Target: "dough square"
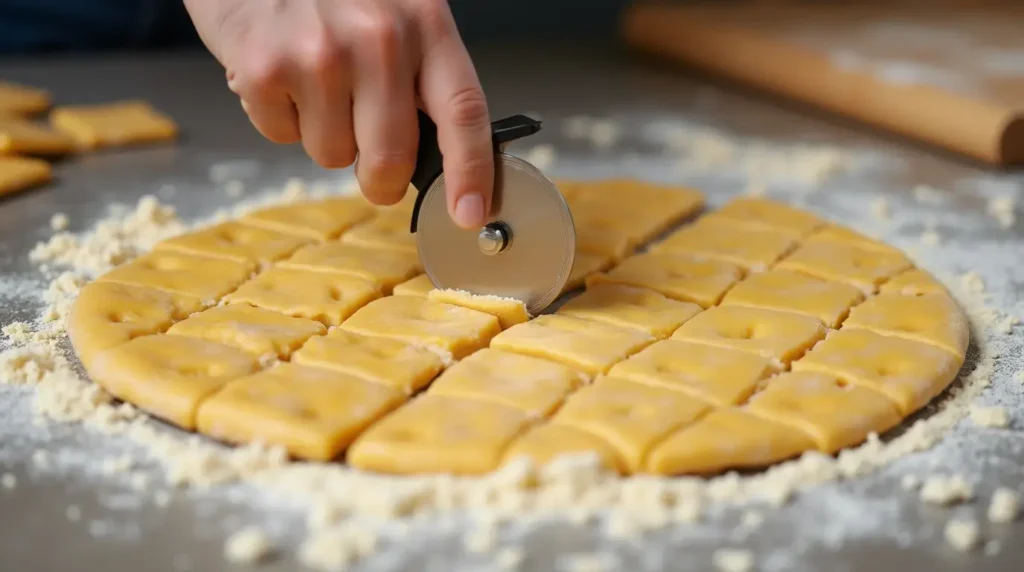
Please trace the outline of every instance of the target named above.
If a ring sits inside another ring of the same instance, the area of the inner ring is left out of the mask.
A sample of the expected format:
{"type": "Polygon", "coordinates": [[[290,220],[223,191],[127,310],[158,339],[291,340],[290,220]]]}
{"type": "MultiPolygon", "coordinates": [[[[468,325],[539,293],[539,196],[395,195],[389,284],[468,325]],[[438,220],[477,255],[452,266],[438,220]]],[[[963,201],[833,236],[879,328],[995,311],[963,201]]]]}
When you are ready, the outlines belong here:
{"type": "Polygon", "coordinates": [[[626,467],[614,448],[600,438],[591,434],[569,426],[550,423],[542,423],[529,429],[509,445],[504,456],[503,464],[514,462],[519,459],[526,458],[536,466],[543,467],[553,462],[571,456],[595,455],[603,468],[622,474],[626,472],[626,467]]]}
{"type": "Polygon", "coordinates": [[[722,306],[735,305],[791,312],[818,318],[826,327],[837,328],[848,315],[850,308],[864,300],[864,295],[860,289],[848,284],[824,280],[792,271],[774,269],[764,273],[753,274],[733,287],[722,300],[722,306]]]}
{"type": "Polygon", "coordinates": [[[251,226],[237,222],[227,222],[201,230],[185,234],[162,241],[154,246],[154,251],[169,251],[187,255],[206,256],[239,262],[251,262],[263,266],[287,256],[309,242],[308,239],[251,226]]]}
{"type": "Polygon", "coordinates": [[[308,460],[328,461],[336,457],[369,425],[404,402],[404,397],[395,389],[335,371],[305,367],[288,363],[280,363],[270,368],[230,382],[200,405],[196,414],[196,423],[200,432],[219,440],[241,444],[254,442],[283,447],[293,456],[308,460]]]}
{"type": "Polygon", "coordinates": [[[808,212],[770,200],[761,198],[741,197],[732,200],[710,215],[706,215],[705,220],[712,217],[732,220],[744,225],[771,229],[789,233],[797,237],[805,236],[824,225],[824,221],[808,212]]]}
{"type": "Polygon", "coordinates": [[[948,294],[948,290],[930,274],[919,269],[911,269],[897,275],[882,285],[879,293],[886,294],[898,294],[906,296],[916,296],[926,294],[948,294]]]}
{"type": "Polygon", "coordinates": [[[85,285],[78,294],[67,321],[67,332],[75,350],[84,367],[89,368],[93,358],[100,352],[127,342],[137,337],[159,333],[168,328],[174,322],[202,309],[204,305],[199,298],[136,286],[103,282],[94,282],[85,285]]]}
{"type": "Polygon", "coordinates": [[[327,336],[312,337],[296,352],[291,356],[291,362],[301,365],[330,369],[392,387],[407,395],[413,394],[426,386],[444,369],[445,364],[436,352],[393,339],[358,335],[339,329],[332,329],[327,336]]]}
{"type": "Polygon", "coordinates": [[[525,305],[521,300],[496,296],[482,295],[475,295],[469,292],[449,289],[442,290],[434,289],[428,293],[427,298],[435,301],[472,309],[492,315],[498,318],[501,328],[506,329],[514,325],[527,322],[530,318],[525,305]]]}
{"type": "Polygon", "coordinates": [[[577,289],[584,285],[586,279],[592,275],[606,270],[613,262],[612,257],[605,255],[577,251],[574,258],[574,263],[570,275],[564,288],[563,293],[577,289]]]}
{"type": "Polygon", "coordinates": [[[610,283],[651,289],[673,299],[694,303],[707,307],[717,304],[725,292],[737,281],[742,278],[743,272],[738,266],[726,262],[703,260],[688,256],[651,252],[630,257],[607,273],[593,275],[586,280],[588,288],[600,283],[610,283]]]}
{"type": "Polygon", "coordinates": [[[580,251],[609,257],[613,260],[620,260],[632,252],[639,242],[633,238],[618,220],[618,215],[613,212],[572,211],[576,234],[576,249],[580,251]]]}
{"type": "Polygon", "coordinates": [[[804,244],[827,243],[850,245],[869,250],[891,253],[900,253],[900,250],[885,243],[868,237],[851,229],[837,225],[828,224],[813,233],[804,240],[804,244]]]}
{"type": "Polygon", "coordinates": [[[663,185],[632,179],[612,179],[579,184],[577,191],[569,195],[569,202],[574,208],[599,210],[624,214],[621,221],[635,241],[646,242],[676,223],[702,209],[704,205],[703,195],[693,189],[663,185]]]}
{"type": "Polygon", "coordinates": [[[111,282],[148,287],[169,292],[193,296],[203,301],[204,305],[211,305],[249,279],[256,267],[250,262],[239,262],[179,254],[172,252],[164,251],[150,253],[118,267],[97,279],[97,282],[111,282]]]}
{"type": "Polygon", "coordinates": [[[529,417],[518,410],[487,402],[465,400],[426,393],[415,398],[371,427],[354,442],[347,454],[348,464],[358,469],[398,474],[443,473],[459,475],[485,474],[492,471],[499,466],[504,449],[528,425],[529,417]]]}
{"type": "Polygon", "coordinates": [[[47,90],[26,86],[11,82],[0,82],[0,114],[17,115],[32,115],[46,111],[50,107],[52,99],[50,94],[47,90]]]}
{"type": "Polygon", "coordinates": [[[617,326],[641,330],[657,338],[666,338],[680,326],[702,310],[700,306],[691,303],[674,300],[652,290],[608,283],[598,283],[562,306],[558,311],[557,315],[566,315],[598,321],[617,326]]]}
{"type": "Polygon", "coordinates": [[[483,347],[501,330],[498,319],[492,315],[470,309],[425,299],[402,296],[391,296],[376,300],[359,310],[341,325],[340,329],[356,334],[389,338],[436,350],[457,360],[483,347]]]}
{"type": "Polygon", "coordinates": [[[775,262],[794,247],[796,243],[792,234],[765,228],[745,227],[727,219],[699,219],[693,224],[685,226],[669,235],[666,239],[655,246],[654,251],[659,252],[687,254],[696,257],[705,257],[735,264],[747,270],[762,271],[775,262]]]}
{"type": "Polygon", "coordinates": [[[89,373],[93,380],[113,396],[136,406],[159,418],[188,430],[195,429],[195,412],[201,401],[232,380],[256,371],[258,364],[253,357],[230,346],[197,338],[162,335],[152,335],[134,338],[126,343],[101,352],[93,358],[89,373]]]}
{"type": "Polygon", "coordinates": [[[776,423],[733,408],[715,410],[694,423],[671,434],[651,451],[645,463],[645,471],[665,475],[693,474],[701,475],[763,467],[790,459],[816,447],[816,443],[802,431],[785,424],[776,423]]]}
{"type": "Polygon", "coordinates": [[[834,453],[843,448],[860,443],[872,432],[880,434],[899,424],[902,418],[898,409],[885,395],[869,388],[847,383],[829,375],[806,372],[786,372],[769,380],[766,389],[754,396],[746,408],[749,412],[778,423],[786,424],[809,435],[823,452],[834,453]]]}
{"type": "Polygon", "coordinates": [[[95,148],[167,141],[175,139],[178,134],[178,128],[174,121],[145,102],[139,101],[123,101],[104,104],[61,107],[54,109],[50,116],[51,124],[57,129],[66,133],[75,139],[80,147],[95,148]]]}
{"type": "Polygon", "coordinates": [[[904,416],[908,416],[925,405],[944,390],[957,374],[963,362],[948,351],[931,345],[896,337],[886,336],[865,330],[843,330],[833,332],[803,357],[792,364],[793,371],[823,373],[851,383],[879,391],[895,402],[904,416]]]}
{"type": "Polygon", "coordinates": [[[564,397],[584,382],[579,373],[564,365],[529,356],[485,348],[460,361],[448,369],[430,386],[428,393],[438,395],[491,402],[517,409],[532,417],[546,417],[560,405],[564,397]]]}
{"type": "Polygon", "coordinates": [[[279,263],[279,267],[326,272],[334,272],[363,278],[378,283],[381,287],[384,294],[389,294],[394,286],[411,278],[422,270],[417,255],[402,252],[358,247],[336,241],[311,245],[302,248],[290,258],[279,263]]]}
{"type": "Polygon", "coordinates": [[[326,334],[326,329],[321,323],[306,319],[294,317],[242,304],[232,304],[212,308],[196,314],[172,326],[167,333],[173,335],[199,338],[235,347],[262,360],[271,357],[284,359],[312,336],[326,334]]]}
{"type": "Polygon", "coordinates": [[[283,268],[270,268],[223,299],[230,304],[241,303],[295,317],[318,321],[326,326],[336,326],[349,317],[357,310],[371,301],[381,297],[381,292],[376,284],[360,278],[338,274],[313,272],[283,268]]]}
{"type": "Polygon", "coordinates": [[[375,210],[360,197],[339,197],[288,205],[270,207],[257,210],[242,218],[240,222],[274,231],[298,236],[313,240],[324,241],[336,238],[347,230],[373,216],[375,210]]]}
{"type": "Polygon", "coordinates": [[[891,277],[911,267],[911,263],[902,253],[868,250],[857,246],[835,243],[809,243],[801,246],[777,264],[776,268],[800,272],[823,279],[847,283],[857,287],[867,293],[874,293],[879,285],[891,277]]]}
{"type": "Polygon", "coordinates": [[[728,348],[669,339],[657,342],[611,368],[607,375],[659,388],[682,391],[716,406],[736,405],[746,400],[758,387],[763,380],[776,372],[773,360],[753,353],[728,348]]]}
{"type": "Polygon", "coordinates": [[[962,361],[965,357],[969,341],[969,323],[967,317],[956,302],[946,293],[915,296],[905,296],[898,294],[879,294],[852,309],[849,317],[843,324],[843,329],[867,329],[881,334],[901,337],[937,346],[951,352],[962,361]]]}
{"type": "Polygon", "coordinates": [[[611,366],[653,342],[654,338],[648,334],[637,330],[618,327],[600,322],[562,315],[542,315],[528,322],[514,326],[494,337],[490,344],[492,348],[562,363],[591,376],[607,372],[611,366]]]}
{"type": "Polygon", "coordinates": [[[793,313],[731,305],[712,308],[703,312],[683,325],[673,334],[672,339],[694,342],[750,352],[785,364],[801,356],[808,349],[824,337],[826,331],[818,319],[793,313]]]}
{"type": "Polygon", "coordinates": [[[428,275],[422,274],[397,285],[393,289],[392,294],[396,296],[410,296],[422,298],[427,298],[430,291],[434,290],[434,286],[428,275]]]}
{"type": "Polygon", "coordinates": [[[658,388],[610,377],[603,377],[595,383],[572,394],[552,419],[552,423],[566,425],[592,434],[604,440],[619,453],[627,470],[632,473],[640,471],[649,450],[666,435],[678,428],[694,421],[709,409],[707,405],[682,393],[658,388]]]}
{"type": "Polygon", "coordinates": [[[341,239],[343,243],[366,248],[378,248],[392,250],[397,250],[408,253],[418,255],[418,247],[415,234],[411,233],[411,216],[401,212],[388,212],[379,214],[375,217],[354,227],[342,235],[341,239]]]}
{"type": "Polygon", "coordinates": [[[22,118],[16,117],[6,117],[0,114],[0,154],[51,155],[60,155],[72,152],[75,148],[75,141],[65,134],[22,118]]]}
{"type": "Polygon", "coordinates": [[[0,197],[36,187],[50,182],[53,178],[50,164],[39,158],[13,157],[0,157],[0,197]]]}

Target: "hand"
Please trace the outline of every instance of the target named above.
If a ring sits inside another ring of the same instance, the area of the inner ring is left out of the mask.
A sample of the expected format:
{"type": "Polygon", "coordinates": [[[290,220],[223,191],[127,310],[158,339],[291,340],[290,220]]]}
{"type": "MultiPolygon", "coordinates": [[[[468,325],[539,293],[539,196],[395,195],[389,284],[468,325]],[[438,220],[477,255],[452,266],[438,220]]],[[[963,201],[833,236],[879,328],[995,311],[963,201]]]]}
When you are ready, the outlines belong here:
{"type": "Polygon", "coordinates": [[[204,43],[226,69],[229,88],[241,98],[242,105],[256,129],[271,141],[284,144],[301,141],[309,156],[325,168],[344,168],[356,162],[356,174],[364,194],[375,204],[394,205],[404,196],[414,169],[418,136],[416,110],[418,101],[438,126],[438,140],[444,159],[448,209],[455,222],[466,229],[482,226],[489,211],[493,181],[493,155],[487,103],[471,60],[461,40],[446,0],[183,0],[204,43]]]}

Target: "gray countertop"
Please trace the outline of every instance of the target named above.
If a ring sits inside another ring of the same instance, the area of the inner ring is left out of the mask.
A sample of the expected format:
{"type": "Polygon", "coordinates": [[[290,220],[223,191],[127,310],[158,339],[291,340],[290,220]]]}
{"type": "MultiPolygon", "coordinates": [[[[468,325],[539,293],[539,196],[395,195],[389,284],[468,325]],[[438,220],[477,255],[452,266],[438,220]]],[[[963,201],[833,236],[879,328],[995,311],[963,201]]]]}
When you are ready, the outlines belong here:
{"type": "MultiPolygon", "coordinates": [[[[989,199],[1000,196],[1020,197],[1020,176],[996,174],[794,108],[731,92],[605,51],[535,47],[485,51],[476,56],[495,116],[515,112],[537,112],[547,124],[535,142],[553,144],[557,152],[551,171],[564,176],[632,175],[691,184],[706,192],[714,205],[741,191],[758,157],[775,156],[777,164],[793,146],[843,149],[856,163],[815,190],[773,172],[765,175],[769,194],[806,205],[833,219],[880,236],[912,252],[922,265],[944,277],[974,269],[984,280],[994,307],[1021,316],[1017,297],[1024,279],[1022,226],[1001,229],[985,210],[989,199]],[[664,132],[713,128],[744,150],[743,159],[712,166],[681,166],[677,154],[665,153],[664,132]],[[564,135],[560,121],[579,114],[612,118],[624,129],[619,143],[606,150],[564,135]],[[936,187],[934,202],[915,200],[910,190],[921,183],[936,187]],[[938,246],[920,245],[921,232],[934,230],[942,239],[938,246]],[[891,215],[878,219],[879,201],[886,201],[891,215]]],[[[528,549],[523,569],[556,570],[565,554],[604,547],[617,555],[617,570],[711,570],[711,550],[724,545],[749,547],[757,556],[758,570],[1024,570],[1024,545],[1013,542],[1024,534],[1024,524],[994,526],[983,522],[988,495],[998,485],[1020,489],[1023,477],[1024,386],[1012,376],[1020,368],[1021,335],[1018,331],[995,335],[992,347],[1003,353],[983,400],[1008,406],[1014,418],[1011,430],[980,429],[963,422],[934,449],[909,456],[866,477],[810,488],[784,508],[765,511],[766,524],[748,535],[736,535],[737,510],[714,510],[699,524],[657,533],[633,544],[607,540],[592,530],[556,525],[502,533],[528,549]],[[924,506],[898,484],[902,474],[961,473],[977,483],[978,499],[972,505],[943,509],[924,506]],[[942,540],[942,527],[953,514],[978,517],[992,553],[957,554],[942,540]]],[[[235,171],[248,188],[279,185],[290,177],[345,178],[349,173],[321,173],[296,147],[277,147],[258,138],[224,84],[222,70],[200,54],[1,62],[0,77],[52,89],[59,102],[80,103],[144,97],[179,120],[184,136],[179,145],[91,155],[59,164],[57,184],[0,201],[0,324],[33,318],[40,304],[34,284],[44,284],[26,260],[29,249],[49,235],[48,221],[55,211],[69,214],[73,230],[84,230],[114,202],[134,202],[140,195],[177,189],[171,201],[185,217],[199,217],[234,200],[210,180],[215,166],[255,160],[249,172],[235,171]]],[[[0,495],[0,568],[33,571],[85,569],[113,571],[229,570],[220,553],[227,533],[245,522],[259,522],[286,544],[302,526],[300,512],[246,487],[179,493],[166,508],[158,508],[120,479],[101,475],[96,462],[133,445],[71,426],[33,426],[28,390],[0,386],[0,470],[17,475],[19,486],[0,495]],[[49,466],[35,466],[29,457],[36,449],[51,451],[49,466]],[[66,517],[70,504],[81,509],[80,521],[66,517]]],[[[416,540],[393,545],[358,566],[358,570],[483,570],[488,562],[461,552],[456,528],[430,527],[416,540]]],[[[295,570],[302,568],[286,554],[262,569],[295,570]]]]}

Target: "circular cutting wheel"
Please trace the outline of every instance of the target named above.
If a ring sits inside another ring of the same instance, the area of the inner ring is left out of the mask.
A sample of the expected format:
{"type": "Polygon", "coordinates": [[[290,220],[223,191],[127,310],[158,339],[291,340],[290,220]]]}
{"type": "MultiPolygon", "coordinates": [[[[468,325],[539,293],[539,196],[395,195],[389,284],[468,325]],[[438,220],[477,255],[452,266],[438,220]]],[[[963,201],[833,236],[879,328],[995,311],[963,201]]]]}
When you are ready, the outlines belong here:
{"type": "Polygon", "coordinates": [[[465,290],[477,294],[514,298],[524,301],[530,314],[539,314],[560,295],[569,278],[574,261],[576,235],[571,213],[564,199],[552,182],[527,161],[499,152],[495,157],[495,186],[489,223],[481,230],[463,230],[451,220],[446,206],[444,174],[437,178],[429,187],[420,206],[416,231],[420,257],[426,273],[437,288],[465,290]]]}

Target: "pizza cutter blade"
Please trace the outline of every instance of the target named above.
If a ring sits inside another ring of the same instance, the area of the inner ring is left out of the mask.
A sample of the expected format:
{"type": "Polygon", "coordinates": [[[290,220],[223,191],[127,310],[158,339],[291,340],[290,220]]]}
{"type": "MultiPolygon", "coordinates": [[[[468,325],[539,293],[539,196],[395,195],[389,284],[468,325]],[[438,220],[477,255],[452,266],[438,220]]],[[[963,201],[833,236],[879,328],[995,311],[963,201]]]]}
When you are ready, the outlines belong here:
{"type": "Polygon", "coordinates": [[[478,295],[491,295],[522,300],[532,315],[538,315],[559,296],[567,283],[574,263],[576,236],[574,224],[568,205],[556,187],[539,169],[522,159],[504,152],[504,145],[514,140],[540,131],[540,122],[519,114],[491,123],[495,153],[495,178],[491,211],[484,228],[470,230],[462,229],[451,220],[447,207],[441,152],[438,147],[436,126],[422,110],[419,114],[419,149],[416,170],[411,182],[417,190],[410,231],[416,234],[419,253],[425,271],[436,288],[464,290],[478,295]]]}

